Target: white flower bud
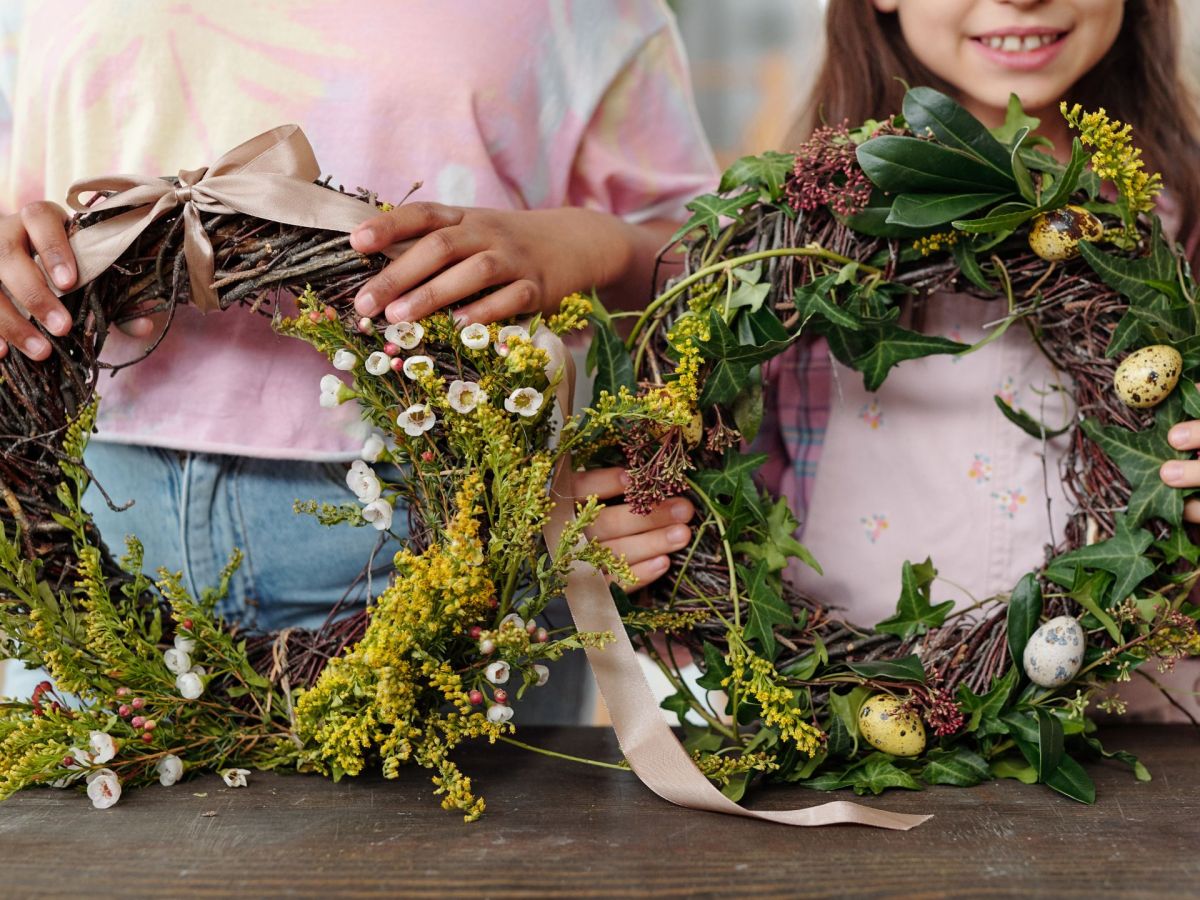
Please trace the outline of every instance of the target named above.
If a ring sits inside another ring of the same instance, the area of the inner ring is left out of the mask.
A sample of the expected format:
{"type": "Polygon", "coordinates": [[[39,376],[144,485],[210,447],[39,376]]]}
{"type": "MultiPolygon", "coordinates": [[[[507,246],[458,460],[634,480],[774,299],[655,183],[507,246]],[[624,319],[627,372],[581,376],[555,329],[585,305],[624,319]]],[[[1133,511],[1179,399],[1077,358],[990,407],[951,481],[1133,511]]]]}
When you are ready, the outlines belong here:
{"type": "Polygon", "coordinates": [[[421,324],[401,321],[390,325],[384,330],[384,337],[386,341],[393,343],[405,350],[412,350],[420,343],[424,335],[424,329],[421,324]]]}
{"type": "Polygon", "coordinates": [[[194,650],[196,643],[195,639],[187,637],[179,633],[174,636],[174,644],[175,648],[187,654],[191,654],[194,650]]]}
{"type": "Polygon", "coordinates": [[[156,768],[159,778],[160,784],[164,786],[171,786],[178,782],[182,776],[184,768],[182,760],[174,754],[167,754],[158,761],[156,768]]]}
{"type": "Polygon", "coordinates": [[[533,668],[537,675],[537,679],[536,686],[540,687],[545,685],[548,681],[550,676],[550,672],[547,666],[540,664],[534,664],[533,668]]]}
{"type": "Polygon", "coordinates": [[[505,400],[505,407],[508,412],[515,413],[525,417],[531,417],[537,414],[544,402],[544,397],[542,393],[531,387],[525,387],[514,390],[505,400]]]}
{"type": "Polygon", "coordinates": [[[516,337],[529,338],[529,332],[525,327],[518,325],[509,325],[500,329],[498,333],[495,348],[496,353],[501,356],[507,356],[509,351],[508,342],[511,338],[516,337]]]}
{"type": "Polygon", "coordinates": [[[319,402],[321,407],[326,408],[336,407],[341,403],[356,396],[336,375],[328,374],[321,378],[319,402]]]}
{"type": "Polygon", "coordinates": [[[375,462],[379,460],[385,449],[385,443],[383,437],[378,433],[371,433],[364,441],[360,455],[363,460],[369,462],[375,462]]]}
{"type": "Polygon", "coordinates": [[[369,523],[378,531],[388,530],[391,526],[393,515],[393,508],[389,502],[383,499],[377,499],[365,505],[361,513],[364,520],[369,523]]]}
{"type": "Polygon", "coordinates": [[[473,323],[464,327],[460,332],[460,339],[464,346],[472,350],[481,350],[488,346],[490,339],[489,327],[480,323],[473,323]]]}
{"type": "Polygon", "coordinates": [[[103,769],[88,776],[87,783],[87,795],[96,809],[108,809],[117,803],[121,795],[121,784],[115,773],[110,769],[103,769]]]}
{"type": "Polygon", "coordinates": [[[482,655],[489,655],[495,651],[495,644],[493,640],[489,638],[485,638],[479,642],[479,650],[482,655]]]}
{"type": "Polygon", "coordinates": [[[109,734],[99,731],[91,731],[89,737],[89,745],[91,752],[89,764],[103,764],[113,759],[117,751],[115,741],[109,734]]]}
{"type": "Polygon", "coordinates": [[[523,630],[526,628],[526,624],[523,618],[518,613],[511,613],[503,617],[498,627],[502,627],[507,623],[512,622],[518,630],[523,630]]]}
{"type": "Polygon", "coordinates": [[[363,460],[355,460],[348,471],[346,477],[346,484],[362,504],[371,503],[380,497],[382,490],[382,485],[375,473],[363,460]]]}
{"type": "Polygon", "coordinates": [[[381,351],[375,351],[369,355],[364,365],[367,372],[373,375],[380,376],[387,374],[390,370],[391,358],[381,351]]]}
{"type": "Polygon", "coordinates": [[[447,392],[447,397],[450,407],[459,413],[467,414],[475,410],[480,403],[486,401],[486,395],[477,383],[456,379],[451,382],[447,392]]]}
{"type": "Polygon", "coordinates": [[[179,675],[188,671],[192,664],[189,654],[176,648],[172,648],[165,651],[163,655],[164,662],[168,670],[173,674],[179,675]]]}
{"type": "Polygon", "coordinates": [[[487,710],[487,717],[490,722],[495,723],[507,723],[513,716],[513,711],[512,707],[502,704],[494,704],[487,710]]]}
{"type": "Polygon", "coordinates": [[[355,369],[358,363],[358,358],[353,352],[347,349],[340,349],[334,353],[332,360],[332,365],[337,369],[343,371],[351,371],[355,369]]]}
{"type": "Polygon", "coordinates": [[[509,680],[510,674],[510,667],[508,663],[503,661],[497,661],[488,665],[485,671],[485,676],[492,684],[505,684],[509,680]]]}
{"type": "Polygon", "coordinates": [[[184,699],[191,700],[197,699],[203,694],[204,688],[204,684],[199,675],[193,672],[187,672],[176,677],[176,688],[184,699]]]}
{"type": "Polygon", "coordinates": [[[247,786],[247,777],[250,773],[250,770],[239,768],[220,770],[220,774],[226,785],[232,788],[239,788],[247,786]]]}

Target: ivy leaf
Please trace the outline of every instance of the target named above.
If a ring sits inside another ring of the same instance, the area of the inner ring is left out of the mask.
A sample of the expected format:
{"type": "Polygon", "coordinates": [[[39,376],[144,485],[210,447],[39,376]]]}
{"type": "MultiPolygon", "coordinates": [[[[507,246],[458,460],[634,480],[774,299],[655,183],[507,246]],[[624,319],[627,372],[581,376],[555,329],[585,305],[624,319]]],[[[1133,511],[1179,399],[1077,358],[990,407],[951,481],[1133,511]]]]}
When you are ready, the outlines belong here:
{"type": "Polygon", "coordinates": [[[927,559],[920,567],[914,567],[911,562],[905,561],[902,571],[902,587],[896,614],[877,625],[876,630],[906,639],[926,632],[929,628],[941,625],[955,604],[952,600],[933,605],[930,601],[930,585],[937,571],[932,567],[931,561],[927,559]]]}
{"type": "Polygon", "coordinates": [[[690,699],[687,695],[678,692],[663,699],[660,703],[660,707],[665,710],[675,713],[681,725],[685,723],[687,714],[692,710],[690,699]]]}
{"type": "Polygon", "coordinates": [[[964,730],[976,733],[981,737],[991,734],[1008,734],[1008,729],[999,716],[1006,705],[1018,681],[1018,670],[1015,665],[1010,667],[1002,677],[993,679],[992,686],[988,693],[982,696],[975,695],[964,683],[959,686],[957,698],[964,711],[970,715],[964,730]]]}
{"type": "Polygon", "coordinates": [[[735,398],[733,406],[734,423],[746,443],[753,443],[762,424],[764,413],[764,393],[760,373],[757,378],[752,370],[750,381],[735,398]]]}
{"type": "Polygon", "coordinates": [[[802,321],[806,322],[814,316],[820,316],[827,321],[837,326],[855,331],[859,330],[863,327],[861,321],[852,314],[835,303],[835,297],[821,280],[799,287],[794,293],[795,308],[802,321]]]}
{"type": "Polygon", "coordinates": [[[915,134],[922,134],[928,130],[945,145],[964,151],[993,170],[996,177],[1002,181],[1012,182],[1010,152],[988,130],[983,124],[949,96],[929,87],[916,87],[907,91],[903,99],[902,110],[907,123],[915,134]]]}
{"type": "Polygon", "coordinates": [[[786,499],[781,497],[775,502],[766,518],[766,534],[756,541],[737,543],[732,549],[747,556],[752,560],[765,562],[770,573],[781,570],[787,566],[789,558],[797,558],[819,574],[823,574],[821,568],[814,557],[794,536],[799,524],[792,513],[786,499]]]}
{"type": "MultiPolygon", "coordinates": [[[[706,379],[698,402],[703,408],[718,403],[730,403],[749,381],[749,375],[754,366],[782,352],[792,341],[770,310],[759,310],[768,314],[779,326],[780,331],[755,344],[742,344],[729,328],[718,310],[714,309],[709,312],[709,340],[699,343],[701,355],[714,362],[706,379]]],[[[746,316],[752,333],[769,328],[761,316],[746,316]]]]}
{"type": "Polygon", "coordinates": [[[732,672],[722,653],[712,644],[706,641],[703,646],[703,675],[695,681],[698,686],[709,691],[723,691],[725,688],[722,682],[732,672]]]}
{"type": "Polygon", "coordinates": [[[758,190],[748,190],[734,197],[723,197],[718,194],[705,194],[688,203],[685,208],[693,214],[671,238],[671,242],[678,240],[694,230],[703,229],[713,238],[720,232],[722,217],[737,217],[741,210],[754,202],[758,196],[758,190]]]}
{"type": "Polygon", "coordinates": [[[1162,269],[1162,262],[1153,255],[1136,259],[1128,259],[1107,253],[1090,242],[1080,241],[1078,251],[1104,283],[1129,299],[1131,306],[1147,303],[1160,294],[1157,289],[1147,284],[1147,281],[1156,280],[1164,281],[1172,277],[1173,273],[1162,269]]]}
{"type": "Polygon", "coordinates": [[[1022,577],[1014,589],[1010,598],[1006,617],[1007,639],[1010,656],[1015,666],[1021,665],[1025,646],[1038,625],[1043,608],[1043,601],[1039,581],[1032,572],[1022,577]]]}
{"type": "Polygon", "coordinates": [[[762,267],[761,263],[757,263],[752,267],[743,267],[732,270],[737,285],[723,304],[726,310],[732,310],[744,307],[754,312],[761,308],[772,287],[769,282],[761,283],[762,267]]]}
{"type": "Polygon", "coordinates": [[[778,650],[774,632],[775,626],[790,626],[793,622],[793,616],[790,608],[783,599],[776,579],[771,579],[766,564],[760,562],[751,570],[738,566],[742,582],[742,592],[749,605],[743,632],[747,640],[756,640],[763,655],[773,661],[778,650]]]}
{"type": "Polygon", "coordinates": [[[593,387],[593,405],[597,402],[602,392],[606,391],[615,397],[622,385],[632,391],[637,387],[631,356],[623,341],[618,335],[609,318],[592,315],[589,319],[593,330],[593,339],[589,348],[588,361],[589,368],[594,368],[595,376],[593,387]]]}
{"type": "Polygon", "coordinates": [[[929,784],[941,784],[966,787],[978,784],[992,777],[987,761],[975,753],[962,746],[951,749],[935,748],[926,755],[928,762],[920,774],[921,779],[929,784]]]}
{"type": "Polygon", "coordinates": [[[1169,459],[1185,459],[1187,454],[1174,449],[1165,438],[1169,428],[1180,420],[1180,402],[1177,391],[1160,405],[1155,417],[1155,426],[1139,433],[1120,426],[1101,427],[1093,419],[1082,422],[1083,431],[1114,461],[1133,488],[1127,510],[1132,526],[1137,526],[1149,519],[1157,517],[1176,527],[1181,525],[1183,506],[1183,492],[1165,484],[1158,475],[1163,462],[1169,459]]]}
{"type": "Polygon", "coordinates": [[[869,794],[877,795],[890,788],[898,788],[910,790],[922,790],[922,785],[909,774],[895,765],[891,756],[877,752],[872,754],[848,771],[843,779],[859,795],[869,794]]]}
{"type": "Polygon", "coordinates": [[[969,345],[935,335],[928,335],[906,329],[888,322],[876,329],[868,349],[854,358],[852,367],[862,373],[866,390],[873,392],[881,386],[891,368],[903,361],[938,354],[952,354],[968,349],[969,345]]]}
{"type": "Polygon", "coordinates": [[[829,697],[830,708],[847,735],[852,741],[851,753],[856,753],[858,749],[859,730],[858,725],[858,717],[862,704],[873,691],[869,685],[859,685],[847,694],[843,695],[831,690],[829,697]]]}
{"type": "Polygon", "coordinates": [[[745,156],[737,160],[723,173],[718,189],[723,194],[731,191],[738,187],[759,188],[761,192],[761,199],[765,201],[776,201],[782,196],[784,184],[792,172],[795,161],[795,155],[773,151],[768,151],[758,156],[745,156]]]}
{"type": "Polygon", "coordinates": [[[1128,597],[1143,580],[1157,570],[1154,564],[1143,555],[1153,542],[1153,536],[1144,529],[1131,527],[1128,516],[1122,515],[1115,518],[1115,536],[1104,541],[1077,549],[1056,558],[1047,571],[1047,577],[1065,586],[1071,585],[1076,566],[1103,570],[1115,576],[1110,596],[1111,602],[1117,603],[1128,597]]]}
{"type": "Polygon", "coordinates": [[[1165,563],[1172,565],[1182,559],[1194,566],[1200,561],[1200,546],[1193,542],[1184,527],[1177,527],[1172,529],[1168,537],[1164,540],[1155,542],[1154,546],[1163,553],[1165,563]]]}
{"type": "Polygon", "coordinates": [[[1007,106],[1005,120],[1002,125],[992,130],[993,137],[1003,143],[1012,147],[1018,133],[1023,131],[1027,134],[1036,132],[1040,123],[1040,119],[1026,114],[1017,94],[1011,93],[1007,106]]]}
{"type": "Polygon", "coordinates": [[[846,667],[855,673],[865,678],[873,678],[924,683],[927,675],[919,658],[915,653],[898,659],[867,662],[846,662],[846,667]]]}
{"type": "Polygon", "coordinates": [[[720,469],[702,470],[694,475],[693,479],[711,499],[731,500],[741,493],[758,493],[751,476],[768,458],[767,454],[744,454],[732,448],[725,452],[720,469]]]}

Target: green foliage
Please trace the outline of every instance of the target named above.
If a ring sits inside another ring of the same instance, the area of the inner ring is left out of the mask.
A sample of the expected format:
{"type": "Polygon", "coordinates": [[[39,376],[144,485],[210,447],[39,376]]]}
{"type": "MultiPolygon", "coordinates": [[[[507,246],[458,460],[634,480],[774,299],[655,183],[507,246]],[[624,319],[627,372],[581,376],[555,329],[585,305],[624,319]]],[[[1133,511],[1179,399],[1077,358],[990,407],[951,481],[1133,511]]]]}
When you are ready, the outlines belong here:
{"type": "Polygon", "coordinates": [[[940,626],[954,605],[954,601],[945,601],[935,605],[931,603],[931,585],[937,574],[930,559],[920,564],[904,563],[901,579],[901,591],[896,614],[876,625],[876,630],[883,633],[892,634],[904,639],[925,633],[928,629],[940,626]]]}

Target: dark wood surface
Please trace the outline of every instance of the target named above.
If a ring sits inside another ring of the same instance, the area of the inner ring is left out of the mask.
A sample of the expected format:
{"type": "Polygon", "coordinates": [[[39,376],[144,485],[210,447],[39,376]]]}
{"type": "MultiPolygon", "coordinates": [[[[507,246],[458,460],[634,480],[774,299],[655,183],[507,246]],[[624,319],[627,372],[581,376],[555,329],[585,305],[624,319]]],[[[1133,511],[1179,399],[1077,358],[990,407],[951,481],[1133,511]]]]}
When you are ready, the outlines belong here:
{"type": "MultiPolygon", "coordinates": [[[[1200,784],[1194,759],[1200,748],[1195,732],[1176,727],[1111,728],[1105,744],[1137,752],[1155,776],[1150,783],[1137,783],[1126,768],[1113,764],[1092,765],[1099,801],[1088,808],[1042,788],[1005,781],[969,789],[937,788],[920,793],[894,792],[864,801],[895,811],[934,813],[936,818],[907,834],[848,826],[800,829],[675,808],[650,794],[629,774],[540,757],[508,746],[468,748],[459,757],[490,805],[484,819],[470,825],[440,808],[422,771],[408,768],[396,782],[370,777],[334,784],[318,777],[253,774],[248,789],[229,789],[215,776],[130,792],[110,811],[94,811],[84,796],[70,791],[32,790],[0,804],[0,897],[421,896],[553,897],[982,896],[1197,896],[1200,892],[1200,784]]],[[[520,736],[532,743],[574,754],[614,759],[616,745],[607,729],[527,729],[520,736]]],[[[828,796],[796,788],[772,788],[753,798],[764,809],[821,803],[828,796]]]]}

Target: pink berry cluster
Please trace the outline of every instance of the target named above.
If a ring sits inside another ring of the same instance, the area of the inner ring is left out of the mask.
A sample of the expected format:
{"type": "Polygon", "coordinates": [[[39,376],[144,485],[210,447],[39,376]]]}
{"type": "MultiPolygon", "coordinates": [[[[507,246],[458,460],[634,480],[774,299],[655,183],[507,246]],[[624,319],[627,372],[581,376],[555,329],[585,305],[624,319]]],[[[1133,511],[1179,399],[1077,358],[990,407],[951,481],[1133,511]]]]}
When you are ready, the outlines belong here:
{"type": "Polygon", "coordinates": [[[873,186],[857,162],[855,144],[849,136],[848,122],[836,127],[824,126],[815,130],[810,138],[802,144],[796,154],[792,180],[788,184],[786,191],[789,202],[797,211],[812,211],[827,205],[836,214],[843,217],[852,216],[867,206],[873,186]]]}
{"type": "Polygon", "coordinates": [[[134,696],[130,696],[132,692],[128,687],[123,686],[116,689],[116,698],[121,701],[117,709],[118,714],[121,718],[129,720],[130,726],[137,732],[141,732],[140,739],[147,744],[153,742],[153,733],[159,723],[155,720],[146,716],[143,712],[146,706],[145,698],[134,696]]]}

